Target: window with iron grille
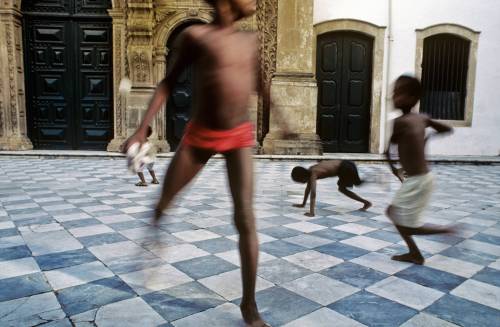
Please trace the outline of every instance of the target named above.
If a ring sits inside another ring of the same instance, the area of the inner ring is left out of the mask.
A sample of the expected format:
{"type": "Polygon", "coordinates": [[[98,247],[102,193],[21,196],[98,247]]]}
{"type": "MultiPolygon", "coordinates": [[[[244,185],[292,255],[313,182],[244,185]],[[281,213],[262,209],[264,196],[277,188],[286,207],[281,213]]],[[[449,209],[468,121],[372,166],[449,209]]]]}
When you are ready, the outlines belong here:
{"type": "Polygon", "coordinates": [[[457,35],[444,33],[431,36],[424,39],[422,68],[422,84],[424,92],[420,106],[420,111],[429,114],[433,119],[450,120],[464,120],[467,92],[467,81],[470,50],[471,42],[457,35]]]}

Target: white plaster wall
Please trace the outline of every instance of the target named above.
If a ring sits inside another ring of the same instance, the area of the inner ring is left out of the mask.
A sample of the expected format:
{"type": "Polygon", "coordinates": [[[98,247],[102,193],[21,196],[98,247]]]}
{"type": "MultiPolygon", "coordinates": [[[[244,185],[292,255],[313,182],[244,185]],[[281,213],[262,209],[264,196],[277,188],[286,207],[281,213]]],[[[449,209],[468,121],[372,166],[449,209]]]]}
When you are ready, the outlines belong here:
{"type": "MultiPolygon", "coordinates": [[[[392,0],[392,20],[389,19],[389,0],[315,0],[314,23],[337,19],[353,19],[366,21],[381,26],[388,26],[391,20],[392,31],[391,54],[389,65],[390,76],[384,76],[386,85],[405,72],[415,73],[416,30],[443,23],[454,23],[481,32],[479,42],[473,119],[471,127],[456,128],[454,136],[430,141],[429,154],[481,155],[500,155],[500,61],[498,57],[500,50],[500,0],[419,0],[392,0]]],[[[386,124],[384,114],[383,116],[381,139],[385,140],[384,132],[390,133],[390,124],[386,124]]],[[[389,110],[388,118],[393,116],[390,100],[382,111],[389,110]]],[[[389,42],[386,42],[386,58],[388,53],[387,49],[389,42]]]]}

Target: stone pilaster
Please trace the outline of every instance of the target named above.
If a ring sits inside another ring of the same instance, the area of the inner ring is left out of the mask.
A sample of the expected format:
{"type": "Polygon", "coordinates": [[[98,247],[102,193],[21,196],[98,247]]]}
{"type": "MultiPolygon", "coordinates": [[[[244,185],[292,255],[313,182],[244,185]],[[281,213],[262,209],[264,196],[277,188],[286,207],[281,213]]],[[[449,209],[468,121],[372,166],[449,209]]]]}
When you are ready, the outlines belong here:
{"type": "Polygon", "coordinates": [[[147,108],[155,89],[153,70],[153,42],[154,14],[153,0],[129,0],[127,4],[127,18],[126,20],[128,36],[127,41],[127,58],[129,65],[129,71],[132,84],[132,90],[128,96],[126,108],[127,113],[126,126],[126,138],[134,133],[141,121],[147,108]]]}
{"type": "Polygon", "coordinates": [[[27,136],[24,73],[21,12],[20,11],[21,1],[9,0],[11,1],[0,1],[0,77],[0,119],[0,150],[25,150],[34,148],[27,136]]]}
{"type": "MultiPolygon", "coordinates": [[[[266,90],[270,90],[271,82],[276,70],[277,27],[278,7],[278,0],[262,0],[257,2],[257,6],[256,21],[258,29],[260,57],[260,66],[262,82],[262,87],[266,90]]],[[[269,123],[270,101],[269,92],[264,92],[259,98],[257,110],[257,139],[261,143],[269,130],[269,123]]]]}
{"type": "Polygon", "coordinates": [[[317,95],[317,84],[314,77],[313,56],[313,6],[314,0],[279,0],[278,7],[277,47],[276,71],[271,83],[271,97],[272,103],[270,113],[270,125],[269,132],[264,140],[263,151],[270,154],[318,154],[322,152],[319,138],[316,133],[317,95]],[[292,132],[297,134],[299,138],[291,139],[282,139],[283,118],[287,122],[292,132]]]}
{"type": "Polygon", "coordinates": [[[127,97],[119,93],[119,88],[120,82],[123,78],[128,76],[127,70],[126,49],[126,40],[127,36],[126,29],[126,20],[125,22],[126,13],[123,8],[116,8],[108,12],[112,18],[113,28],[113,80],[114,90],[114,139],[108,144],[107,151],[119,151],[121,146],[126,139],[126,116],[127,97]]]}
{"type": "MultiPolygon", "coordinates": [[[[170,152],[170,147],[166,138],[167,133],[166,128],[166,104],[164,104],[159,112],[155,118],[153,125],[153,134],[151,139],[155,144],[160,152],[170,152]]],[[[165,77],[166,67],[167,49],[164,47],[155,49],[153,61],[154,71],[154,81],[156,85],[165,77]]]]}

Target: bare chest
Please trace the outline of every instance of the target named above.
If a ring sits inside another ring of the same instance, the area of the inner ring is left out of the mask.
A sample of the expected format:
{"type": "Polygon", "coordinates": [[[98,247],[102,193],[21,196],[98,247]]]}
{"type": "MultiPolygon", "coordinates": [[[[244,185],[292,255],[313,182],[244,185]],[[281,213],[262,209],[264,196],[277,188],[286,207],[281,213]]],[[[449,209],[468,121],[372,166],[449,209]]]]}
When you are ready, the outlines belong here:
{"type": "Polygon", "coordinates": [[[203,38],[199,40],[198,48],[204,64],[213,65],[220,67],[229,66],[233,66],[246,67],[255,65],[257,56],[258,49],[256,36],[251,33],[236,32],[228,34],[217,32],[210,32],[205,34],[203,38]]]}

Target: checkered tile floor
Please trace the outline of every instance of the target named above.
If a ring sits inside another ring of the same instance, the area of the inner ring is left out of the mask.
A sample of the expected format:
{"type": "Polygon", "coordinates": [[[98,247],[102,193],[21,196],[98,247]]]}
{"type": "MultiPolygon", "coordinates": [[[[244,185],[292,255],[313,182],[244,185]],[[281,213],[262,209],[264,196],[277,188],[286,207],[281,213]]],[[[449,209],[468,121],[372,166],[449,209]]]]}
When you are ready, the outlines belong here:
{"type": "MultiPolygon", "coordinates": [[[[0,159],[0,326],[242,326],[237,304],[241,295],[241,283],[235,230],[231,223],[232,208],[226,184],[225,167],[223,160],[212,160],[187,192],[182,194],[157,231],[148,225],[160,188],[156,186],[141,188],[135,187],[136,178],[127,173],[121,160],[80,160],[0,159]]],[[[360,165],[360,172],[369,182],[358,191],[376,205],[365,213],[357,211],[358,205],[336,192],[336,179],[319,181],[317,218],[303,216],[305,210],[291,207],[302,200],[303,186],[292,183],[288,175],[294,162],[257,161],[256,166],[256,210],[261,248],[257,300],[264,318],[275,326],[499,326],[500,319],[500,168],[492,166],[434,166],[437,184],[432,204],[427,213],[428,222],[442,225],[455,224],[460,228],[458,235],[419,237],[417,241],[427,258],[425,267],[390,261],[390,255],[405,251],[400,238],[382,213],[398,185],[383,165],[360,165]]],[[[167,162],[163,161],[156,164],[161,175],[167,162]]]]}

